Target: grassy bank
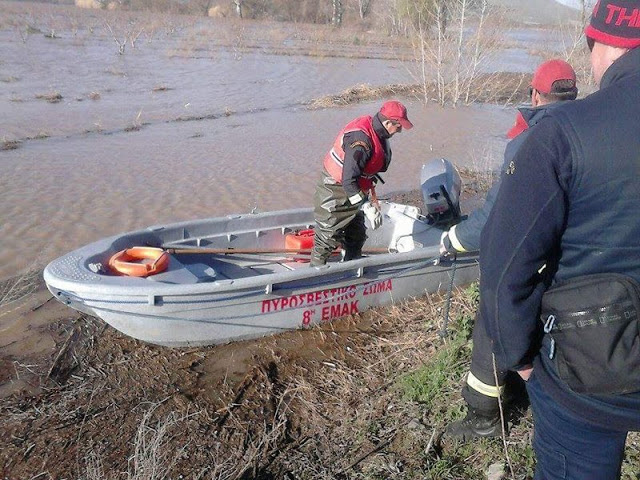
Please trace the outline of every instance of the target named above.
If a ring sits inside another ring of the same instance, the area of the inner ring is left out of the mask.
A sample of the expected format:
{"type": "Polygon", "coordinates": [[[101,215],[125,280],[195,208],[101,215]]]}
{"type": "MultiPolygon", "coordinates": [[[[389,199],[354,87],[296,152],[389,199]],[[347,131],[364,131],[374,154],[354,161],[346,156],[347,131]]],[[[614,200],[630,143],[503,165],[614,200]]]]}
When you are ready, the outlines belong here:
{"type": "MultiPolygon", "coordinates": [[[[17,392],[1,401],[0,435],[7,440],[0,454],[0,471],[5,478],[150,479],[430,479],[453,480],[486,478],[488,470],[505,472],[496,478],[531,479],[534,466],[531,414],[521,411],[510,417],[508,437],[455,446],[442,440],[445,424],[465,414],[459,392],[470,358],[470,337],[477,300],[477,285],[448,296],[428,296],[347,318],[306,331],[296,331],[251,342],[186,350],[151,346],[126,337],[97,320],[82,315],[59,320],[51,327],[59,341],[47,360],[14,359],[13,368],[24,377],[29,366],[31,382],[41,387],[36,393],[17,392]],[[444,313],[450,307],[447,331],[443,337],[444,313]]],[[[640,459],[639,436],[634,434],[629,437],[623,480],[636,480],[640,459]]]]}

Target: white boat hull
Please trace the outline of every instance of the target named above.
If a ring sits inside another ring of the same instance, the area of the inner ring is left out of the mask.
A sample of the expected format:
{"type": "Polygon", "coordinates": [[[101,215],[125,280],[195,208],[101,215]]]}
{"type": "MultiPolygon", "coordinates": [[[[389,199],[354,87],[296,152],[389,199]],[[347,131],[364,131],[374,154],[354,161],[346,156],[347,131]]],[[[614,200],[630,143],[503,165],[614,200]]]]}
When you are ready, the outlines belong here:
{"type": "Polygon", "coordinates": [[[389,247],[392,252],[368,256],[347,262],[331,261],[326,266],[310,268],[308,264],[266,255],[196,255],[173,258],[168,272],[150,278],[137,278],[117,276],[105,271],[92,273],[91,268],[106,261],[118,249],[143,244],[162,246],[281,248],[284,233],[313,225],[311,209],[227,217],[152,228],[99,241],[55,260],[45,270],[45,281],[56,298],[73,308],[97,316],[124,334],[151,343],[168,346],[191,346],[217,344],[258,337],[296,328],[304,328],[347,315],[361,313],[369,308],[448,289],[451,283],[462,286],[478,278],[477,258],[469,257],[457,261],[453,270],[452,263],[439,263],[438,244],[441,230],[417,217],[417,209],[396,204],[384,205],[385,227],[371,233],[365,247],[389,247]],[[409,251],[396,252],[398,245],[409,251]]]}

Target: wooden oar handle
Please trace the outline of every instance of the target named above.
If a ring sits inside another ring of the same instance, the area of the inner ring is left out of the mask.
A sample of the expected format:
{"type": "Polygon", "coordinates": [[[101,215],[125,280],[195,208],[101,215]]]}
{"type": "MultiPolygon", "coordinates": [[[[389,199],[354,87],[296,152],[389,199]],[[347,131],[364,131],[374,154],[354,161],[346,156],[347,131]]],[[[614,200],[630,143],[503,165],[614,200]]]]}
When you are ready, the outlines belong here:
{"type": "MultiPolygon", "coordinates": [[[[166,248],[165,251],[170,254],[217,254],[221,255],[236,254],[284,254],[307,255],[311,254],[312,249],[289,249],[267,248],[261,249],[209,248],[203,247],[205,248],[166,248]]],[[[387,249],[378,248],[374,249],[367,249],[363,250],[363,253],[389,253],[387,249]]]]}

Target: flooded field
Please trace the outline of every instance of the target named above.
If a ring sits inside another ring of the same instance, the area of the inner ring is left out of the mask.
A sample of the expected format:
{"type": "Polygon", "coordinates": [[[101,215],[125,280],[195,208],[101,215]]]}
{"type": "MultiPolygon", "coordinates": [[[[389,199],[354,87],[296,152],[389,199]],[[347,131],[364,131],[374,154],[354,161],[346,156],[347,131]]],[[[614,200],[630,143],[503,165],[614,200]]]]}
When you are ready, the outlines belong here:
{"type": "MultiPolygon", "coordinates": [[[[1,4],[0,47],[3,54],[0,60],[0,139],[4,148],[0,152],[0,280],[32,267],[40,267],[61,254],[98,238],[154,224],[251,211],[309,206],[323,156],[340,127],[357,115],[374,113],[384,99],[329,109],[309,109],[310,101],[360,84],[379,85],[415,83],[411,48],[387,44],[368,32],[356,32],[331,40],[330,31],[282,24],[232,21],[185,16],[142,15],[84,10],[72,7],[8,2],[1,4]]],[[[483,168],[499,165],[507,129],[515,116],[512,108],[485,105],[450,109],[404,97],[416,128],[393,139],[394,160],[380,194],[418,188],[421,164],[431,159],[444,156],[459,165],[483,168]]],[[[537,62],[518,42],[531,37],[516,31],[511,49],[500,57],[504,71],[529,72],[537,62]]]]}
{"type": "MultiPolygon", "coordinates": [[[[459,387],[470,360],[469,336],[477,300],[473,289],[425,297],[337,319],[318,328],[296,330],[255,340],[208,347],[175,349],[145,344],[54,300],[44,285],[40,269],[51,259],[101,237],[155,224],[251,211],[310,206],[322,159],[338,130],[356,115],[373,114],[387,97],[350,98],[339,106],[316,101],[365,83],[373,87],[419,83],[410,43],[378,32],[322,26],[229,20],[177,15],[84,10],[75,7],[0,1],[0,300],[0,436],[6,440],[0,452],[1,479],[133,480],[171,478],[222,480],[424,478],[454,480],[486,478],[487,469],[505,463],[506,438],[453,446],[440,438],[445,426],[464,412],[459,387]],[[446,311],[450,316],[448,337],[442,338],[446,311]],[[28,269],[28,274],[2,282],[28,269]]],[[[513,102],[441,108],[434,101],[404,96],[415,128],[393,139],[394,160],[378,193],[403,203],[420,204],[419,177],[422,163],[440,156],[477,171],[501,164],[506,132],[514,118],[513,102]]],[[[543,52],[560,48],[547,42],[551,32],[533,27],[501,32],[506,46],[481,68],[483,72],[531,73],[543,52]]],[[[533,477],[532,415],[517,409],[509,417],[508,451],[513,462],[511,479],[533,477]]],[[[640,437],[634,433],[628,440],[622,479],[637,479],[640,437]]],[[[475,175],[465,175],[464,211],[479,199],[475,175]]]]}

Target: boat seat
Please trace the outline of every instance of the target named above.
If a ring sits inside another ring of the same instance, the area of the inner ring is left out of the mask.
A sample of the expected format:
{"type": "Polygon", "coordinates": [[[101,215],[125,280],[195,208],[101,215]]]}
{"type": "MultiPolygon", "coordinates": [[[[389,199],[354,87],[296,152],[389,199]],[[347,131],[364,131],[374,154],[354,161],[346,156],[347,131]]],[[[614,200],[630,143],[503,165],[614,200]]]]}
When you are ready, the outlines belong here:
{"type": "Polygon", "coordinates": [[[201,263],[184,264],[175,258],[175,256],[171,256],[168,268],[164,272],[147,277],[147,279],[157,282],[177,284],[193,284],[216,281],[216,272],[211,266],[201,263]]]}

